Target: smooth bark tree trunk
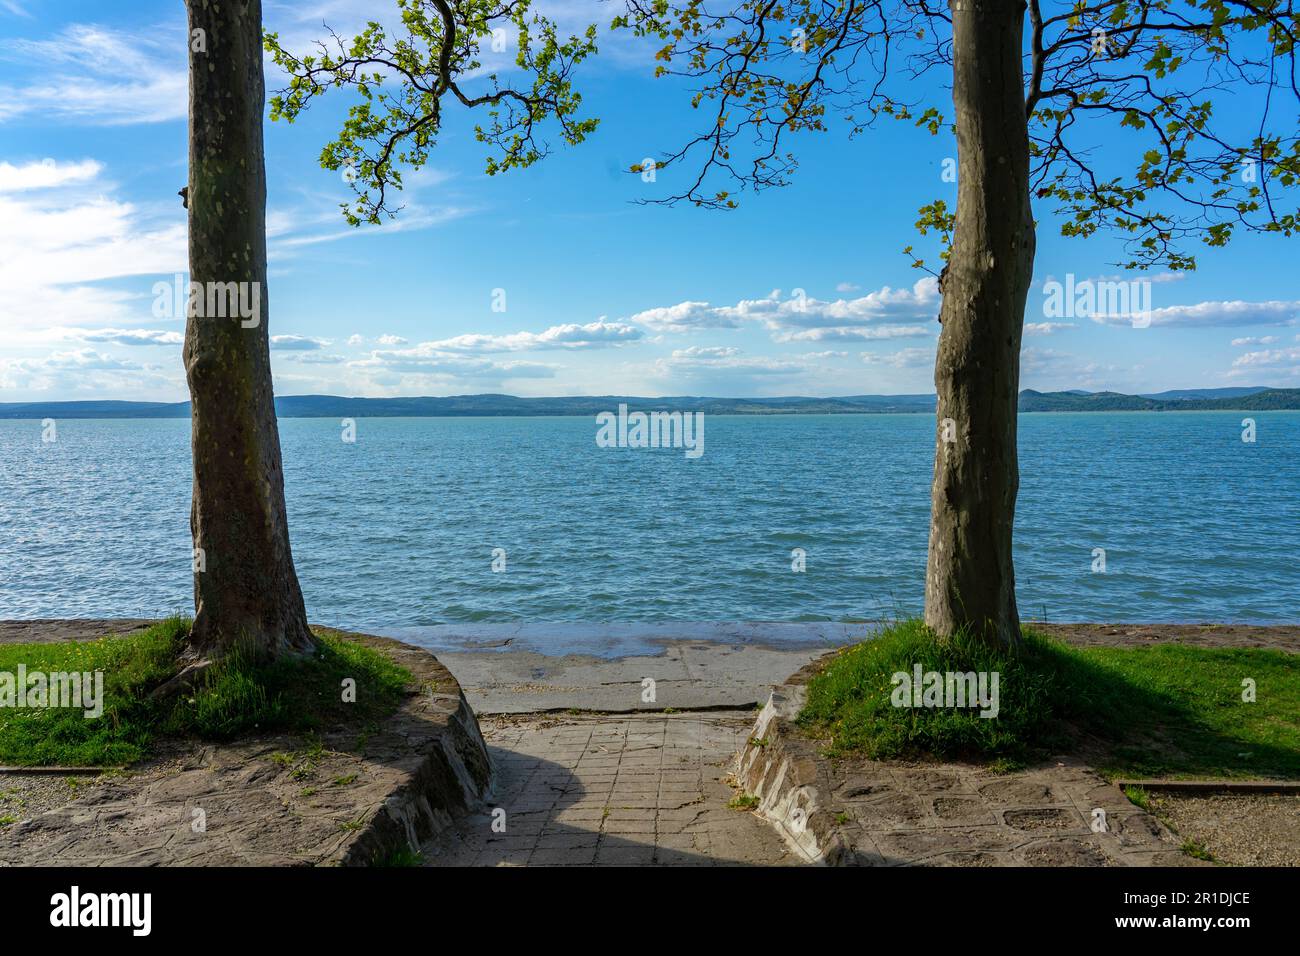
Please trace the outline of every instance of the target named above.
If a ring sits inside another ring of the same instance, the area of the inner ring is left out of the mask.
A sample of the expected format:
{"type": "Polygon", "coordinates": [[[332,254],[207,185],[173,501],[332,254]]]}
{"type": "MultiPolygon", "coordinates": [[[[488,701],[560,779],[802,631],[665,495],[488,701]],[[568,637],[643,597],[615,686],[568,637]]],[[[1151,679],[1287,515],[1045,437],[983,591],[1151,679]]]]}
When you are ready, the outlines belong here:
{"type": "Polygon", "coordinates": [[[186,0],[190,33],[189,166],[189,254],[192,296],[187,321],[183,355],[192,401],[193,490],[191,524],[196,551],[195,614],[190,653],[210,659],[219,658],[239,643],[264,656],[306,650],[314,646],[290,550],[278,429],[274,410],[267,317],[265,215],[266,188],[263,145],[264,92],[261,0],[186,0]],[[242,302],[254,316],[229,315],[233,301],[242,302]]]}
{"type": "Polygon", "coordinates": [[[954,241],[944,285],[935,382],[939,402],[926,585],[925,623],[945,637],[964,627],[989,640],[1012,645],[1020,639],[1011,547],[1018,484],[1017,415],[1020,352],[1024,309],[1032,275],[1035,240],[1028,181],[1029,151],[1022,68],[1022,40],[1025,6],[1022,0],[953,0],[954,97],[958,151],[958,194],[954,241]]]}

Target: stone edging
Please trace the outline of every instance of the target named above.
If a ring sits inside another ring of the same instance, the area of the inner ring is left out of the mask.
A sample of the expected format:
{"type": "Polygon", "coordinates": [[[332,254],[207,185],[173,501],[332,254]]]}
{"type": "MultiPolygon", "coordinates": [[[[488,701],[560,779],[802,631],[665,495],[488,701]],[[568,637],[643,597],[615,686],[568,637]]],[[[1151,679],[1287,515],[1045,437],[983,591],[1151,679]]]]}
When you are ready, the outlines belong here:
{"type": "Polygon", "coordinates": [[[841,767],[819,752],[824,742],[803,735],[794,724],[806,700],[804,684],[816,662],[773,691],[737,761],[736,780],[745,793],[757,799],[756,814],[768,821],[803,861],[830,866],[929,865],[1125,866],[1206,865],[1183,854],[1176,839],[1159,820],[1129,802],[1119,789],[1076,760],[1061,756],[1018,774],[1003,776],[975,766],[957,764],[897,765],[860,760],[841,767]]]}
{"type": "Polygon", "coordinates": [[[1154,779],[1120,779],[1115,781],[1115,786],[1121,790],[1131,787],[1152,791],[1175,793],[1187,796],[1300,794],[1300,781],[1268,780],[1241,780],[1235,779],[1213,780],[1154,779]]]}
{"type": "Polygon", "coordinates": [[[493,768],[475,716],[455,678],[429,651],[391,639],[340,632],[332,632],[378,650],[411,673],[418,688],[384,724],[384,735],[396,735],[409,745],[411,753],[395,762],[404,772],[381,805],[371,808],[360,822],[362,826],[321,864],[370,865],[405,847],[415,851],[426,840],[447,828],[459,817],[482,808],[492,790],[493,768]]]}
{"type": "Polygon", "coordinates": [[[770,822],[796,854],[807,862],[828,865],[853,865],[853,851],[840,833],[832,814],[823,803],[823,795],[832,792],[825,761],[819,758],[813,742],[793,732],[791,725],[804,705],[805,689],[800,683],[776,686],[757,719],[753,732],[739,756],[737,780],[745,792],[758,798],[757,814],[770,822]]]}
{"type": "MultiPolygon", "coordinates": [[[[400,850],[415,850],[466,814],[481,811],[493,791],[493,767],[474,714],[454,676],[427,650],[394,640],[317,628],[378,651],[413,675],[398,710],[366,732],[364,744],[353,744],[355,729],[322,732],[323,757],[302,777],[298,736],[280,733],[216,743],[173,741],[159,754],[122,775],[100,775],[93,788],[0,830],[0,865],[326,865],[364,866],[386,863],[400,850]],[[192,824],[196,814],[204,819],[201,828],[192,824]]],[[[37,637],[49,641],[87,639],[83,630],[67,627],[37,637]]],[[[21,634],[0,633],[0,644],[28,640],[41,628],[26,627],[21,634]]],[[[49,778],[38,769],[11,777],[49,778]]]]}

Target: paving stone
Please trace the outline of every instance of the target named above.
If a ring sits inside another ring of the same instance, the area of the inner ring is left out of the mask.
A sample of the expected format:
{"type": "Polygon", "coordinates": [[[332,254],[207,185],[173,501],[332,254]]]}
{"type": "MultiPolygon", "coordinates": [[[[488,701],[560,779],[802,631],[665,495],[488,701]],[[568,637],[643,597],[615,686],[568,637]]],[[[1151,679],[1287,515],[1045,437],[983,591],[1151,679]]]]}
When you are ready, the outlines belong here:
{"type": "Polygon", "coordinates": [[[624,846],[620,847],[607,845],[600,848],[597,853],[595,862],[599,865],[628,866],[640,866],[649,865],[655,862],[655,847],[650,845],[624,846]]]}
{"type": "Polygon", "coordinates": [[[597,716],[507,715],[481,718],[480,724],[499,777],[492,804],[507,809],[507,835],[517,838],[514,806],[529,806],[528,826],[542,828],[534,849],[501,841],[502,834],[491,835],[487,816],[472,817],[423,847],[429,865],[509,866],[514,865],[681,866],[731,864],[782,865],[794,860],[776,832],[753,814],[726,807],[735,793],[726,783],[752,722],[752,711],[701,713],[610,718],[597,716]],[[514,749],[524,742],[540,760],[532,765],[514,758],[514,749]],[[564,742],[585,739],[600,751],[576,754],[564,742]],[[565,780],[561,794],[537,794],[537,787],[565,780]]]}
{"type": "Polygon", "coordinates": [[[737,780],[758,802],[757,810],[784,836],[800,859],[841,865],[1048,866],[1151,866],[1177,852],[1179,841],[1160,821],[1139,809],[1077,757],[1057,757],[1015,773],[997,774],[982,765],[953,762],[875,761],[851,756],[830,761],[824,754],[826,742],[806,735],[795,722],[806,689],[796,680],[774,689],[770,702],[758,716],[737,765],[737,780]]]}

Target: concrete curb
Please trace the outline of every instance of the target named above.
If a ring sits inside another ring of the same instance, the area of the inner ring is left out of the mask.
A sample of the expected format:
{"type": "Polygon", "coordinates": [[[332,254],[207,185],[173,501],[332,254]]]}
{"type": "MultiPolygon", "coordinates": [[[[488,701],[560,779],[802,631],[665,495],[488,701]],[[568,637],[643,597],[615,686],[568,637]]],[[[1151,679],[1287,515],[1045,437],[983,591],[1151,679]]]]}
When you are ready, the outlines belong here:
{"type": "Polygon", "coordinates": [[[795,723],[804,704],[811,666],[775,687],[737,761],[736,778],[745,793],[757,799],[756,814],[770,823],[799,858],[811,864],[830,866],[936,865],[974,865],[1096,866],[1204,865],[1183,856],[1157,819],[1131,805],[1118,789],[1082,765],[1059,757],[1017,778],[992,775],[985,769],[940,764],[897,768],[865,761],[846,770],[818,752],[825,742],[802,735],[795,723]],[[974,819],[983,818],[984,824],[965,824],[940,812],[941,805],[959,811],[975,805],[974,819]],[[921,826],[900,825],[892,815],[898,806],[918,809],[921,826]],[[1110,823],[1101,833],[1091,827],[1088,818],[1101,807],[1110,823]],[[1024,788],[1030,793],[987,793],[989,786],[1000,792],[1024,788]],[[867,800],[855,803],[856,790],[867,800]]]}
{"type": "Polygon", "coordinates": [[[365,866],[380,863],[403,849],[415,851],[430,838],[444,831],[462,816],[482,810],[493,789],[494,772],[477,720],[458,683],[448,670],[427,650],[389,639],[351,634],[345,636],[381,651],[411,672],[419,689],[385,724],[383,731],[409,744],[410,752],[398,760],[404,772],[380,806],[372,807],[360,821],[360,825],[321,865],[365,866]]]}
{"type": "Polygon", "coordinates": [[[825,804],[825,797],[832,789],[823,761],[817,756],[814,743],[793,732],[793,723],[804,704],[805,687],[795,684],[785,684],[774,688],[738,760],[737,779],[746,793],[758,798],[756,813],[773,825],[791,849],[802,859],[810,863],[830,866],[857,865],[856,854],[840,833],[833,815],[825,804]]]}
{"type": "Polygon", "coordinates": [[[1194,796],[1210,796],[1222,794],[1247,795],[1300,794],[1300,781],[1256,780],[1189,780],[1156,778],[1158,779],[1124,779],[1115,781],[1115,786],[1122,790],[1129,787],[1194,796]]]}
{"type": "MultiPolygon", "coordinates": [[[[84,795],[73,797],[0,830],[0,864],[241,866],[254,865],[368,866],[390,862],[398,851],[415,850],[467,814],[482,810],[494,787],[493,767],[474,713],[453,674],[427,650],[390,639],[315,628],[380,652],[413,676],[398,710],[357,737],[356,728],[323,728],[318,742],[320,765],[304,763],[295,752],[301,745],[300,734],[270,733],[218,743],[174,741],[141,769],[107,777],[84,795]]],[[[83,633],[67,626],[49,634],[27,627],[13,634],[0,633],[0,643],[28,638],[33,629],[42,641],[86,639],[83,633]]],[[[15,768],[4,779],[65,774],[74,768],[15,768]]],[[[104,768],[84,771],[77,772],[102,777],[104,768]]]]}

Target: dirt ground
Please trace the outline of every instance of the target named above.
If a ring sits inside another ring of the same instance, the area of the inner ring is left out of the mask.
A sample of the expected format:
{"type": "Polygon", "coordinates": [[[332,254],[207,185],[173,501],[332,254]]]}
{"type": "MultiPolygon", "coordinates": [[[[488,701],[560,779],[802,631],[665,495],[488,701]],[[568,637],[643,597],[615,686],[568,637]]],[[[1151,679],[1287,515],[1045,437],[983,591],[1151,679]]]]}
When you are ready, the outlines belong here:
{"type": "Polygon", "coordinates": [[[1169,642],[1205,647],[1264,648],[1300,653],[1300,625],[1181,624],[1106,624],[1072,623],[1055,624],[1034,622],[1033,629],[1077,645],[1127,646],[1169,642]]]}
{"type": "MultiPolygon", "coordinates": [[[[1079,645],[1111,645],[1118,646],[1171,641],[1207,647],[1253,647],[1272,648],[1300,653],[1300,625],[1190,624],[1032,623],[1035,629],[1079,645]]],[[[45,619],[41,620],[0,620],[0,643],[53,642],[67,640],[92,640],[110,633],[121,634],[141,629],[155,622],[137,619],[45,619]]]]}
{"type": "Polygon", "coordinates": [[[1157,793],[1150,796],[1152,810],[1181,838],[1199,844],[1219,863],[1241,866],[1300,866],[1300,794],[1191,796],[1185,794],[1157,793]]]}

